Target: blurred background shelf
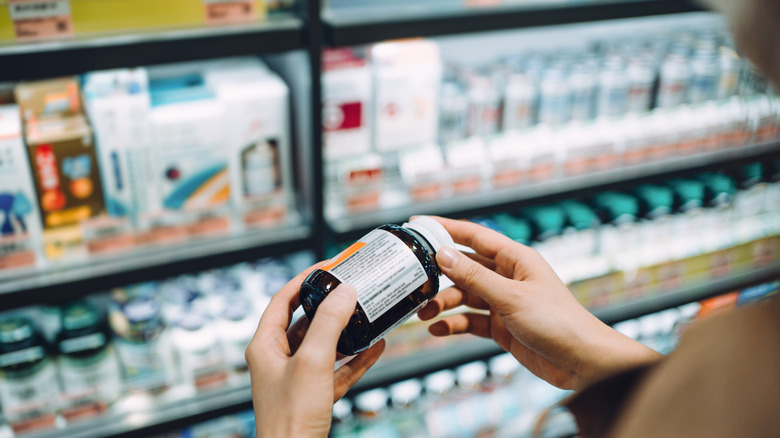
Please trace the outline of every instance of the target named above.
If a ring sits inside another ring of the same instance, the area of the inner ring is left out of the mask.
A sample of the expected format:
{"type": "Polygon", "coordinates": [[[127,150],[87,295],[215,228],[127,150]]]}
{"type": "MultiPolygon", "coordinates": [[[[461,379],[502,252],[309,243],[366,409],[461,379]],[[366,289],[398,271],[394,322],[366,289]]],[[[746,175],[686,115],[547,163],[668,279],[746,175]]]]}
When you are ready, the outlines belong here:
{"type": "Polygon", "coordinates": [[[254,231],[233,235],[194,239],[188,242],[166,246],[137,247],[127,252],[108,255],[104,258],[83,261],[77,264],[54,267],[39,271],[27,271],[10,273],[0,278],[0,295],[4,310],[27,305],[46,303],[57,303],[84,297],[89,294],[129,284],[160,279],[187,273],[196,272],[246,261],[308,249],[312,246],[310,229],[307,225],[299,224],[276,228],[254,231]]]}
{"type": "Polygon", "coordinates": [[[401,195],[397,204],[380,210],[363,213],[347,213],[342,207],[334,205],[325,215],[331,230],[345,238],[353,237],[384,223],[407,221],[411,215],[429,214],[468,217],[510,210],[525,202],[537,200],[575,197],[579,194],[608,189],[641,182],[649,179],[667,177],[713,169],[738,166],[750,162],[780,156],[780,142],[771,142],[692,156],[681,157],[638,165],[623,166],[607,171],[583,175],[557,178],[549,181],[522,184],[516,187],[477,193],[420,203],[411,202],[401,195]]]}
{"type": "Polygon", "coordinates": [[[147,437],[172,431],[194,423],[220,417],[252,408],[250,388],[247,384],[235,387],[216,390],[175,401],[164,403],[152,402],[146,407],[137,411],[118,413],[111,413],[95,418],[73,423],[61,428],[53,429],[25,434],[26,438],[50,438],[66,436],[71,438],[130,437],[147,437]]]}
{"type": "Polygon", "coordinates": [[[461,3],[454,6],[440,5],[400,7],[373,7],[328,9],[323,12],[323,19],[326,43],[333,47],[363,44],[391,39],[434,36],[576,23],[603,20],[698,11],[703,9],[689,1],[651,0],[601,1],[579,1],[527,2],[498,6],[468,7],[461,3]]]}
{"type": "MultiPolygon", "coordinates": [[[[381,359],[355,386],[353,391],[357,392],[410,378],[417,377],[445,368],[453,368],[472,361],[485,359],[504,352],[497,344],[491,340],[474,337],[470,335],[463,335],[456,341],[441,348],[422,351],[408,357],[381,359]]],[[[695,285],[644,297],[628,302],[590,310],[600,319],[609,325],[647,314],[679,306],[770,281],[780,276],[780,262],[770,266],[695,285]]]]}
{"type": "Polygon", "coordinates": [[[67,75],[79,74],[88,71],[204,59],[218,57],[274,53],[305,48],[304,23],[295,16],[275,17],[263,22],[217,27],[200,26],[200,27],[112,34],[79,36],[74,38],[56,41],[21,43],[5,43],[0,46],[0,81],[28,80],[67,75]]]}

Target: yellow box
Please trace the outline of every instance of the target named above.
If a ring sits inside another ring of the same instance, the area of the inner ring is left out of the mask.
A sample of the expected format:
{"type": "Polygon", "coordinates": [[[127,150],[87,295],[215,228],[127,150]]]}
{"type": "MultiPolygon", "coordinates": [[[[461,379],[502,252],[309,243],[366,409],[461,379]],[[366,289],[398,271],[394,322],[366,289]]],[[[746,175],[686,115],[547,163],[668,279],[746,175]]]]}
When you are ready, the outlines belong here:
{"type": "MultiPolygon", "coordinates": [[[[205,24],[205,9],[203,0],[71,0],[72,17],[76,33],[80,35],[128,30],[177,28],[186,27],[201,26],[205,24]]],[[[266,14],[264,0],[254,0],[255,8],[257,12],[258,20],[264,19],[266,14]]]]}
{"type": "Polygon", "coordinates": [[[0,42],[11,41],[15,39],[15,34],[13,24],[10,17],[10,12],[7,1],[0,0],[0,42]]]}

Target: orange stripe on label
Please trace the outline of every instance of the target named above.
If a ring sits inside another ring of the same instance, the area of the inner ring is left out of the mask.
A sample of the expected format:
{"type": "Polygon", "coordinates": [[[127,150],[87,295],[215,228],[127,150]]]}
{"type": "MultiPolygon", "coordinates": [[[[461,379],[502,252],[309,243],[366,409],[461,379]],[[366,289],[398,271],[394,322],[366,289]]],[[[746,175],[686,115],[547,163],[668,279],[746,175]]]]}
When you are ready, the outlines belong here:
{"type": "Polygon", "coordinates": [[[359,241],[353,244],[343,251],[337,256],[328,263],[324,265],[319,268],[321,270],[328,271],[335,267],[342,262],[362,248],[367,244],[359,241]]]}

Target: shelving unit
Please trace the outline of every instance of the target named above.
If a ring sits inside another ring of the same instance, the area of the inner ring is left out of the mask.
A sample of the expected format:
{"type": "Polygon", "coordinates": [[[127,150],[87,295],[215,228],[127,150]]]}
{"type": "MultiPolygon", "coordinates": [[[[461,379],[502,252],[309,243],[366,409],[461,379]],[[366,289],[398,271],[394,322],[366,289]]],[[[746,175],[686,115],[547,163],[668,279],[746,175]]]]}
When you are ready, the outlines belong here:
{"type": "Polygon", "coordinates": [[[773,142],[686,157],[677,157],[672,159],[629,166],[622,166],[607,171],[576,176],[559,178],[548,181],[520,185],[516,187],[484,192],[421,203],[403,203],[377,211],[354,214],[348,214],[342,211],[327,217],[328,224],[337,236],[347,240],[383,223],[406,221],[412,215],[426,214],[445,215],[465,218],[513,209],[527,202],[566,197],[574,197],[580,194],[597,190],[605,190],[622,185],[629,185],[651,179],[668,177],[726,167],[735,167],[745,163],[780,156],[780,142],[773,142]]]}
{"type": "Polygon", "coordinates": [[[87,71],[204,59],[218,57],[274,53],[305,48],[305,30],[302,19],[292,16],[275,18],[265,22],[223,27],[203,27],[141,32],[126,34],[86,36],[60,41],[15,44],[11,43],[0,45],[0,82],[36,79],[83,73],[87,71]]]}
{"type": "Polygon", "coordinates": [[[483,7],[468,7],[463,4],[448,7],[437,5],[408,7],[379,7],[326,10],[323,16],[326,43],[333,47],[365,44],[383,40],[416,37],[425,37],[467,33],[587,22],[592,21],[698,11],[702,8],[688,1],[652,0],[639,0],[617,1],[602,0],[590,1],[575,0],[556,2],[534,2],[518,5],[483,7]]]}
{"type": "MultiPolygon", "coordinates": [[[[163,433],[191,424],[194,420],[201,421],[251,409],[251,393],[248,383],[232,387],[209,391],[184,399],[153,404],[136,411],[110,413],[97,418],[74,423],[62,429],[56,429],[24,435],[27,438],[54,438],[65,433],[71,438],[128,437],[143,437],[158,433],[163,433]]],[[[406,379],[424,375],[443,368],[452,368],[472,361],[486,359],[504,351],[492,341],[465,335],[457,343],[416,354],[410,358],[381,360],[353,387],[352,392],[358,392],[406,379]]],[[[629,303],[592,310],[597,317],[606,323],[611,324],[632,318],[755,285],[777,278],[780,274],[780,263],[758,270],[671,291],[637,300],[629,303]]]]}
{"type": "Polygon", "coordinates": [[[108,290],[112,288],[145,281],[157,280],[181,274],[238,263],[244,261],[309,249],[312,245],[310,229],[305,225],[294,225],[285,227],[249,232],[238,235],[203,238],[184,243],[167,246],[153,246],[137,248],[127,252],[103,257],[96,261],[85,261],[77,264],[52,267],[41,271],[33,270],[6,277],[0,277],[0,296],[4,309],[44,303],[57,303],[79,298],[97,292],[108,290]]]}
{"type": "MultiPolygon", "coordinates": [[[[149,247],[75,265],[0,275],[0,300],[3,310],[41,303],[57,303],[128,284],[158,279],[300,250],[313,250],[322,258],[326,240],[349,239],[381,223],[407,220],[411,214],[436,214],[467,217],[515,208],[526,202],[560,198],[660,177],[731,166],[780,156],[780,143],[777,142],[613,170],[501,190],[426,203],[397,205],[383,211],[359,214],[331,214],[325,210],[320,104],[321,96],[321,50],[326,47],[366,44],[386,39],[449,35],[697,11],[701,8],[688,1],[652,0],[541,2],[534,5],[478,8],[387,10],[321,10],[321,0],[301,0],[298,15],[271,18],[266,22],[225,27],[205,27],[82,37],[63,41],[0,45],[0,82],[38,79],[45,77],[79,74],[87,71],[241,55],[273,54],[293,51],[304,52],[311,67],[309,88],[293,90],[294,111],[309,111],[305,121],[293,123],[301,150],[296,152],[311,163],[305,185],[315,189],[303,199],[305,218],[295,225],[216,238],[205,238],[170,247],[149,247]]],[[[28,438],[130,436],[140,437],[167,432],[193,423],[252,408],[249,385],[240,385],[133,412],[111,413],[62,428],[26,434],[28,438]]],[[[491,341],[465,337],[456,346],[429,351],[411,358],[381,361],[354,388],[358,391],[494,355],[502,351],[491,341]]],[[[775,266],[594,311],[599,318],[610,323],[757,284],[780,276],[780,266],[775,266]]]]}

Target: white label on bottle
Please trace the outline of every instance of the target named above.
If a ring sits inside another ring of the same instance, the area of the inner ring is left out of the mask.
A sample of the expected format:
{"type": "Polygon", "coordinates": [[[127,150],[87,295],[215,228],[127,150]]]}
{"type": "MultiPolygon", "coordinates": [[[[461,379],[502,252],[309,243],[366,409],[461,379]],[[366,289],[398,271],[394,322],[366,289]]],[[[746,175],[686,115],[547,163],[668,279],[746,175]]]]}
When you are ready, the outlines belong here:
{"type": "Polygon", "coordinates": [[[162,356],[161,345],[159,341],[155,340],[139,343],[135,343],[118,339],[116,343],[116,348],[122,363],[125,380],[129,388],[141,390],[152,390],[166,385],[167,376],[165,364],[162,356]]]}
{"type": "Polygon", "coordinates": [[[409,312],[402,318],[397,321],[373,339],[370,341],[369,348],[385,337],[389,333],[402,324],[424,307],[428,302],[428,300],[426,300],[409,312]]]}
{"type": "Polygon", "coordinates": [[[34,416],[47,414],[53,411],[58,401],[59,386],[56,379],[56,373],[53,364],[48,363],[40,370],[31,375],[20,378],[8,378],[0,379],[0,397],[3,403],[3,410],[10,423],[34,416]]]}
{"type": "Polygon", "coordinates": [[[0,355],[0,367],[6,367],[15,365],[26,362],[31,362],[39,360],[45,356],[43,348],[39,346],[36,346],[25,349],[0,355]]]}
{"type": "Polygon", "coordinates": [[[60,344],[61,351],[65,354],[92,349],[100,348],[106,344],[106,340],[103,333],[94,333],[89,335],[63,340],[60,344]]]}
{"type": "Polygon", "coordinates": [[[71,401],[81,398],[97,396],[101,402],[110,403],[121,395],[121,373],[117,359],[112,350],[105,353],[105,357],[95,363],[87,365],[81,365],[78,360],[71,360],[65,356],[60,358],[59,368],[64,396],[71,401]]]}
{"type": "Polygon", "coordinates": [[[411,249],[401,240],[389,232],[382,230],[373,230],[357,242],[338,255],[331,263],[321,268],[329,272],[343,283],[348,283],[356,289],[358,302],[371,323],[412,292],[424,284],[428,279],[424,268],[411,249]]]}

